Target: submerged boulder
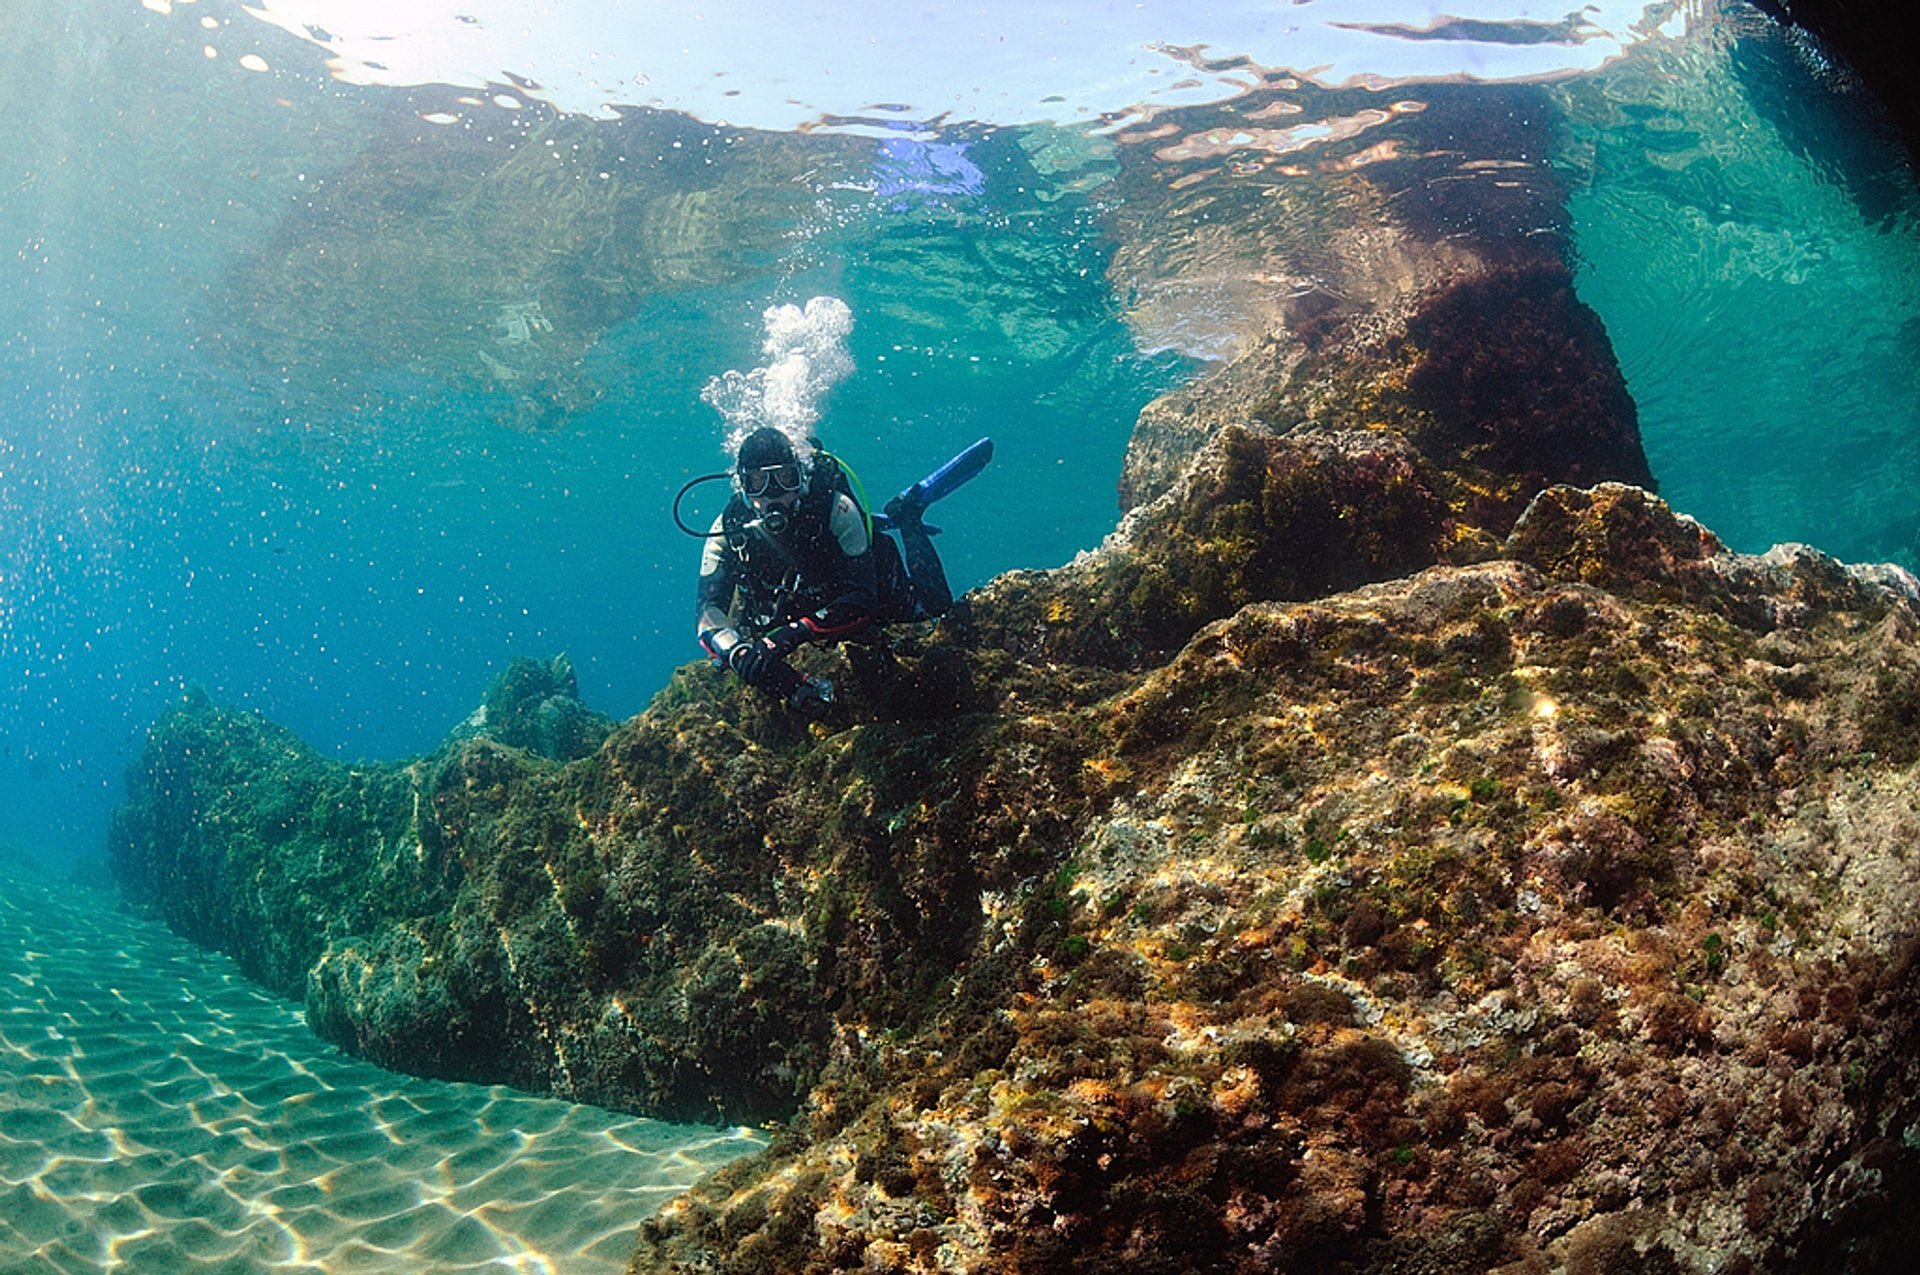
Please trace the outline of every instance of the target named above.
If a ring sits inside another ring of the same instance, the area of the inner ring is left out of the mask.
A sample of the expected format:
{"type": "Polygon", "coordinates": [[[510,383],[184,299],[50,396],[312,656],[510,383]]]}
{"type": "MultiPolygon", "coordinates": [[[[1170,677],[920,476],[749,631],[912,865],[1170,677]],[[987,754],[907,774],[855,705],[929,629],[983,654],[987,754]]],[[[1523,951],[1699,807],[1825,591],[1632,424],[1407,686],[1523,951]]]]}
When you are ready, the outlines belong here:
{"type": "Polygon", "coordinates": [[[454,732],[454,738],[483,737],[557,761],[573,760],[595,751],[613,729],[613,719],[589,709],[580,696],[577,675],[570,659],[563,654],[545,662],[523,657],[514,658],[492,684],[475,712],[454,732]]]}
{"type": "Polygon", "coordinates": [[[459,864],[445,856],[435,826],[421,820],[421,790],[431,771],[426,761],[397,765],[357,765],[329,759],[257,712],[220,708],[195,689],[151,727],[143,754],[128,774],[128,799],[113,816],[109,837],[110,867],[124,895],[187,938],[230,953],[249,977],[297,998],[332,932],[371,930],[446,906],[458,884],[459,864]]]}
{"type": "MultiPolygon", "coordinates": [[[[1913,1236],[1907,1203],[1920,1183],[1920,984],[1915,984],[1920,806],[1910,689],[1920,627],[1912,579],[1886,584],[1803,551],[1788,562],[1741,559],[1637,488],[1544,492],[1498,560],[1429,570],[1303,603],[1256,603],[1202,629],[1172,660],[1095,705],[1031,713],[1019,734],[974,739],[1037,764],[1026,788],[974,787],[978,808],[1041,831],[1050,853],[1009,890],[1004,877],[943,882],[938,912],[921,896],[906,935],[972,931],[956,962],[873,921],[864,935],[811,924],[838,961],[912,952],[918,969],[870,973],[860,993],[831,1003],[839,1040],[786,1143],[722,1173],[647,1225],[636,1270],[1162,1271],[1609,1269],[1888,1270],[1913,1236]],[[1629,550],[1595,557],[1543,552],[1544,524],[1570,514],[1584,543],[1629,550]],[[915,975],[931,984],[903,1016],[878,991],[915,975]],[[1077,774],[1048,747],[1072,738],[1077,774]]],[[[907,791],[854,781],[836,792],[892,813],[892,864],[920,864],[931,832],[919,812],[951,786],[932,773],[907,791]]],[[[864,729],[851,747],[898,762],[921,742],[864,729]]],[[[882,912],[883,889],[834,874],[859,911],[882,912]]],[[[972,863],[996,862],[979,824],[972,863]]]]}

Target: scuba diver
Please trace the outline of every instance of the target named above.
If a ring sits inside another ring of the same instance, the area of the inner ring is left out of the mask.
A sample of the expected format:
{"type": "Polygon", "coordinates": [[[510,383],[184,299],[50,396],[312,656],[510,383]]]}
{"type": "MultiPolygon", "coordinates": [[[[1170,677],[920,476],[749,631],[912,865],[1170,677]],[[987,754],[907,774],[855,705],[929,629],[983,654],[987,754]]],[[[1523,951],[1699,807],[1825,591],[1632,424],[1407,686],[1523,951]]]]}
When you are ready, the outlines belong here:
{"type": "Polygon", "coordinates": [[[802,450],[780,429],[762,426],[741,441],[732,471],[695,478],[675,500],[675,521],[685,532],[706,537],[698,583],[696,627],[700,643],[715,669],[730,670],[755,689],[811,720],[823,720],[833,711],[832,683],[800,674],[787,660],[801,645],[869,639],[871,626],[939,617],[952,605],[951,591],[923,515],[927,506],[978,474],[992,456],[992,441],[983,438],[930,476],[893,497],[880,516],[867,513],[842,462],[814,443],[802,450]],[[730,477],[734,494],[709,531],[701,534],[679,518],[678,503],[695,484],[730,477]],[[886,531],[898,533],[898,547],[886,531]]]}

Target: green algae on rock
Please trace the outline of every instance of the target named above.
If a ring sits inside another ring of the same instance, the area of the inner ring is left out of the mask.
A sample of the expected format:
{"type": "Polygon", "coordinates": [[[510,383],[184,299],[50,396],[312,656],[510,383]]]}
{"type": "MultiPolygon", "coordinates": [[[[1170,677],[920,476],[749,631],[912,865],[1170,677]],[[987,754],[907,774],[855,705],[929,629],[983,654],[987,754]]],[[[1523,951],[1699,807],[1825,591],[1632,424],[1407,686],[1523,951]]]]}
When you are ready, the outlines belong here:
{"type": "MultiPolygon", "coordinates": [[[[1893,589],[1802,551],[1799,571],[1855,583],[1847,606],[1791,603],[1793,570],[1719,554],[1695,558],[1716,605],[1676,606],[1659,580],[1618,577],[1615,591],[1528,564],[1525,520],[1507,561],[1442,568],[1305,604],[1257,603],[1203,630],[1174,660],[1105,704],[1085,769],[1114,788],[1051,871],[1014,896],[984,895],[978,950],[933,1024],[863,1044],[813,1091],[798,1143],[727,1171],[649,1224],[637,1270],[1189,1270],[1822,1269],[1844,1248],[1866,1269],[1891,1269],[1916,1171],[1914,938],[1920,791],[1910,767],[1873,754],[1856,704],[1892,652],[1912,653],[1920,629],[1911,580],[1893,589]]],[[[1549,490],[1528,518],[1574,509],[1594,538],[1616,523],[1682,546],[1704,534],[1637,489],[1549,490]]]]}
{"type": "MultiPolygon", "coordinates": [[[[1635,1268],[1813,1270],[1840,1244],[1868,1267],[1901,1235],[1891,1209],[1916,1180],[1915,925],[1920,797],[1910,755],[1885,750],[1906,708],[1872,709],[1920,660],[1913,582],[1796,551],[1743,559],[1637,488],[1549,489],[1535,500],[1496,560],[1426,570],[1306,602],[1255,602],[1205,626],[1161,667],[935,721],[874,722],[823,738],[794,730],[696,669],[591,755],[564,767],[482,739],[450,745],[422,801],[420,851],[452,866],[405,921],[354,920],[364,937],[330,935],[307,987],[317,1029],[397,1066],[491,1074],[604,1102],[685,1116],[796,1117],[775,1149],[724,1171],[646,1227],[636,1270],[1154,1270],[1635,1268]]],[[[150,758],[147,838],[186,826],[242,846],[206,792],[150,758]]],[[[191,756],[231,769],[263,757],[248,734],[233,757],[197,745],[191,756]]],[[[216,711],[200,703],[162,725],[159,744],[216,711]]]]}
{"type": "Polygon", "coordinates": [[[571,761],[594,752],[614,727],[611,719],[587,708],[579,693],[577,675],[570,660],[564,654],[544,663],[523,657],[514,659],[489,689],[481,705],[453,734],[453,738],[483,737],[557,761],[571,761]]]}

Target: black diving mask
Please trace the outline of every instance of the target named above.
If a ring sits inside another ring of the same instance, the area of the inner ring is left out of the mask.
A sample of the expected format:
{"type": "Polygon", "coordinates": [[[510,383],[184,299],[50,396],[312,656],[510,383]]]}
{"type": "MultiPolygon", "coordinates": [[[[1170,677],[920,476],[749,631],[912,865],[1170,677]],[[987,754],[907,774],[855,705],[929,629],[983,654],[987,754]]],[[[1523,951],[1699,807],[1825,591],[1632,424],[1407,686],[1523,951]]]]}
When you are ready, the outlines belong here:
{"type": "Polygon", "coordinates": [[[801,484],[801,474],[796,464],[777,464],[739,472],[739,476],[743,492],[750,497],[761,497],[776,489],[783,494],[799,491],[801,484]]]}

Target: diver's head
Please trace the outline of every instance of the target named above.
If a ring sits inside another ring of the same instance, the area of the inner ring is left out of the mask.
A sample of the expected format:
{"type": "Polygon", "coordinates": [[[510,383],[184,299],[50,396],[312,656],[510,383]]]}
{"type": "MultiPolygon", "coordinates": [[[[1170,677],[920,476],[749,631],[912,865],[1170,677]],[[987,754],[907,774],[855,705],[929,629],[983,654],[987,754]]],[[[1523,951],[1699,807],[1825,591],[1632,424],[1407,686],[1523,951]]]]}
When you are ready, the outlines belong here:
{"type": "Polygon", "coordinates": [[[771,427],[760,427],[747,436],[740,444],[734,474],[737,488],[755,512],[762,515],[774,510],[791,511],[799,502],[806,489],[807,467],[798,455],[790,438],[781,430],[771,427]]]}

